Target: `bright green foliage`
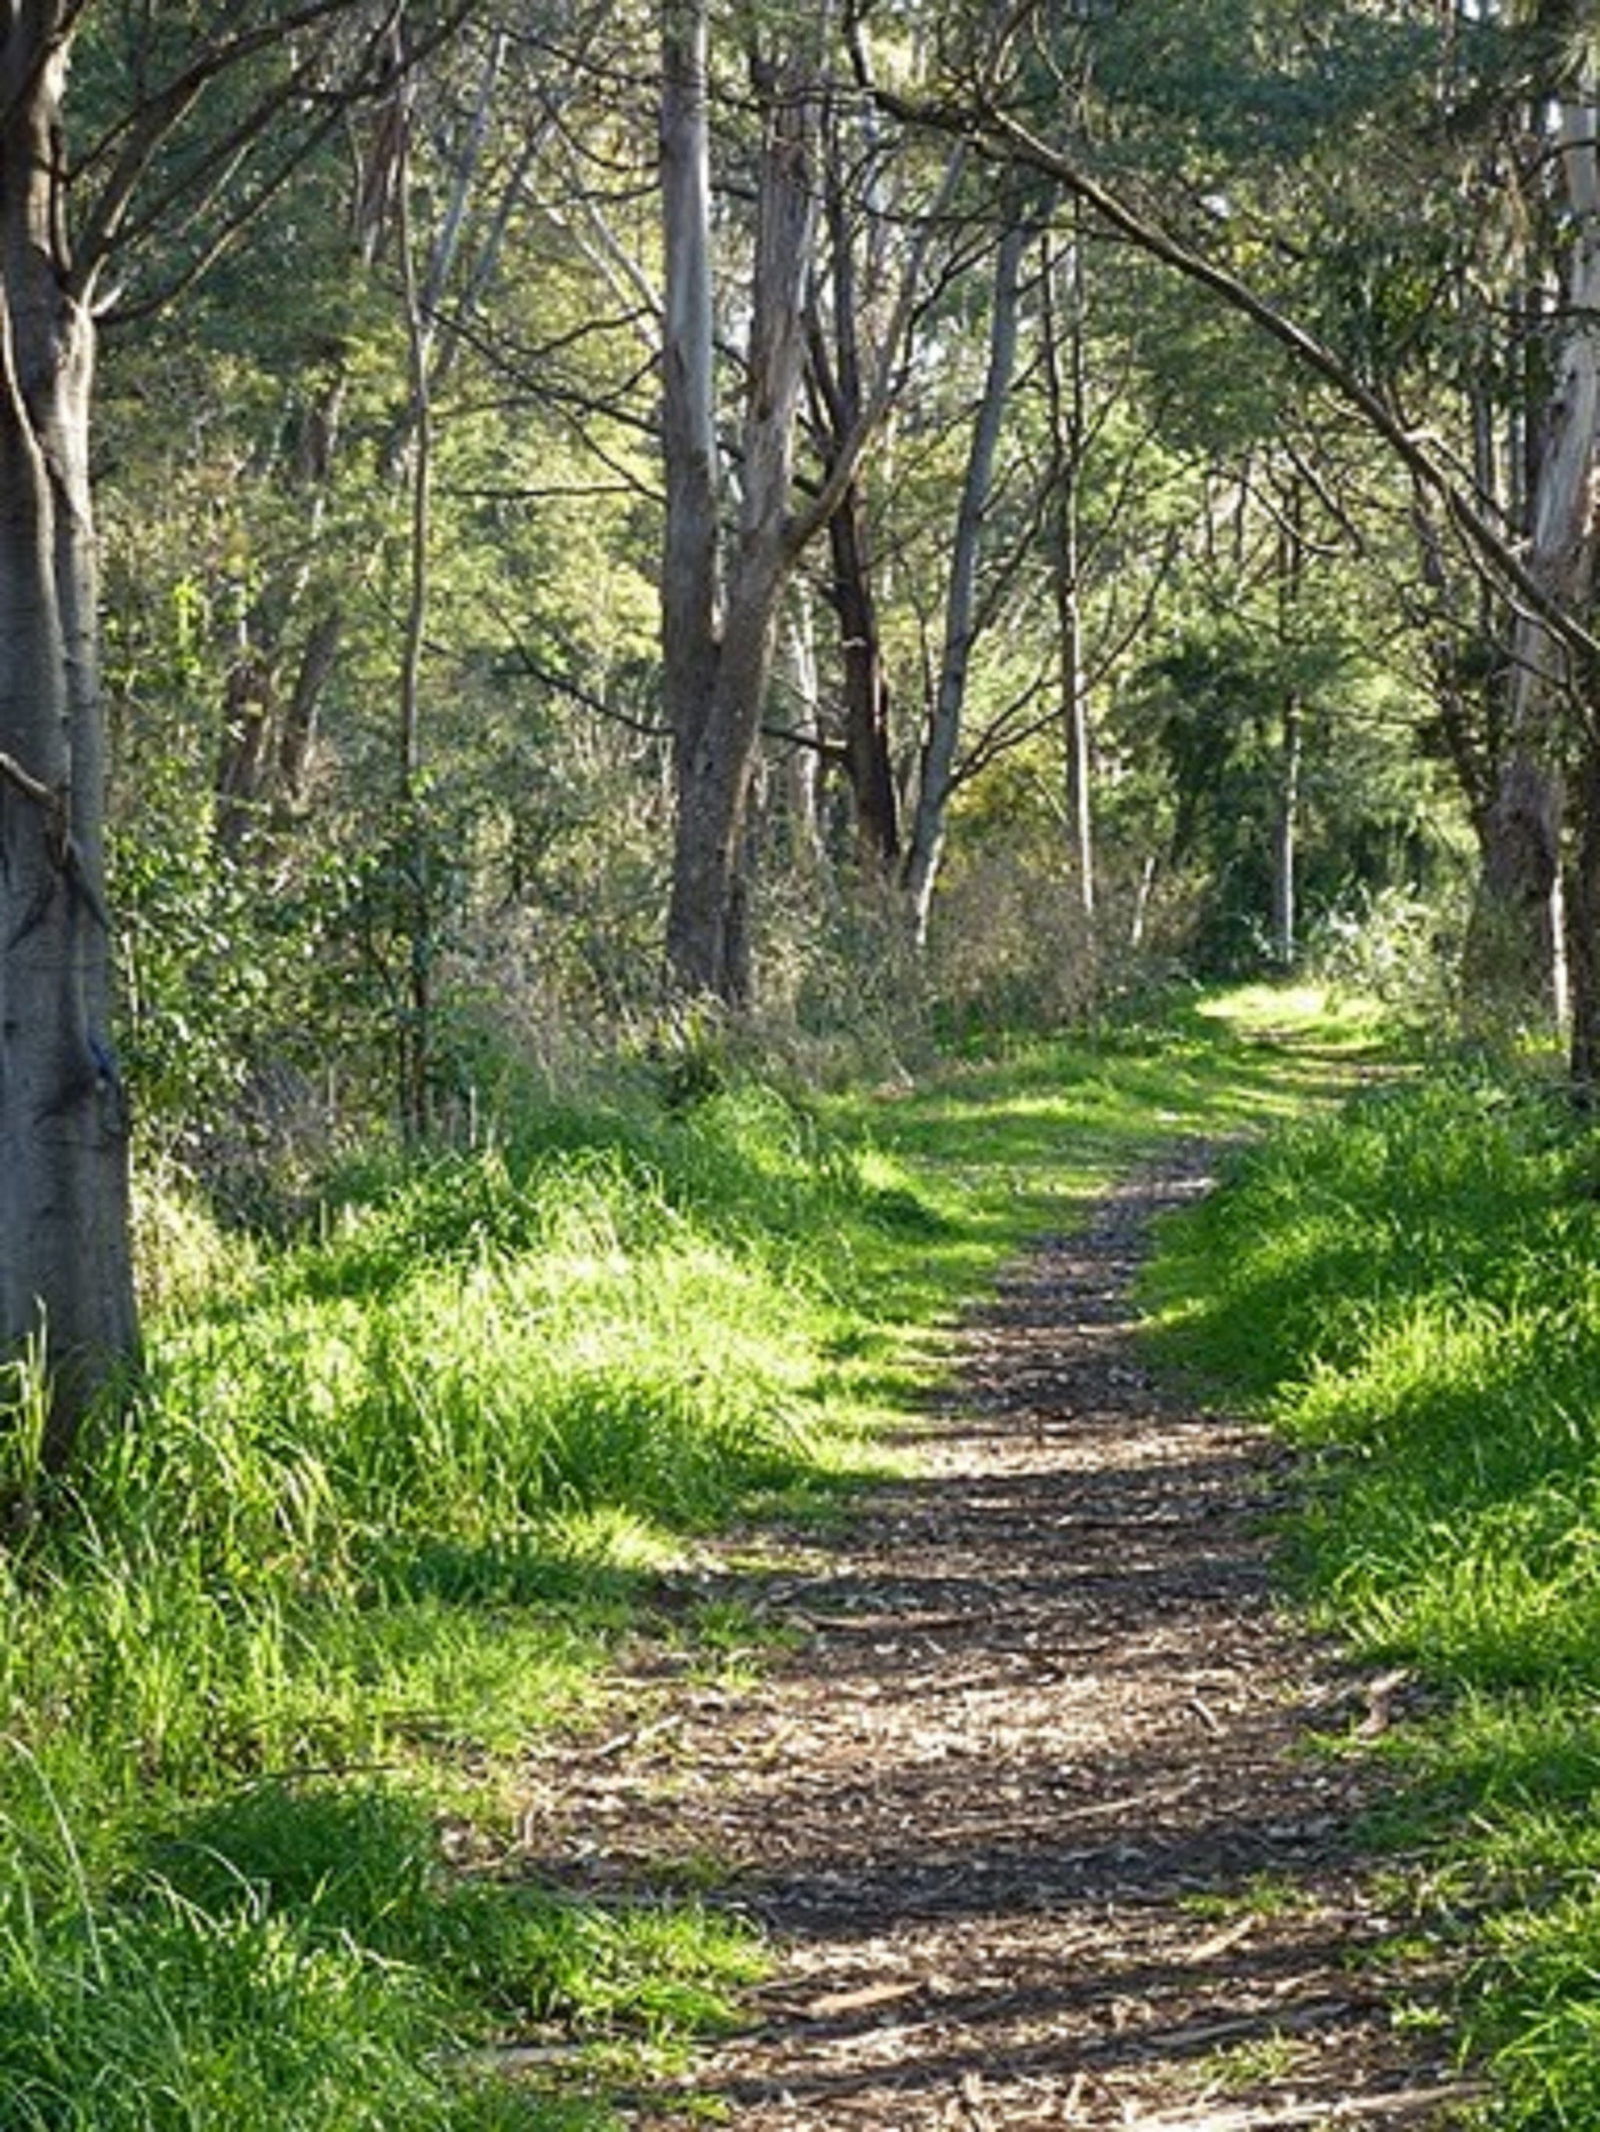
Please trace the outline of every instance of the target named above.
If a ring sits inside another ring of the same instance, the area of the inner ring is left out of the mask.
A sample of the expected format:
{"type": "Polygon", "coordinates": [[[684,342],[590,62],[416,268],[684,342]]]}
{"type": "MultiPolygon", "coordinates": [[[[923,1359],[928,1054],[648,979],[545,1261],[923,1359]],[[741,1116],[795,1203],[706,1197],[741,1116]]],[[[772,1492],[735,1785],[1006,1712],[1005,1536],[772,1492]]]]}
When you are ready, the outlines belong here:
{"type": "Polygon", "coordinates": [[[0,1916],[0,2087],[8,2126],[96,2128],[265,2126],[320,2132],[401,2124],[459,2132],[602,2124],[601,2110],[571,2107],[468,2072],[464,2046],[498,2016],[601,2028],[619,2019],[660,2040],[727,2018],[726,1991],[756,1973],[755,1949],[741,1930],[690,1905],[599,1911],[524,1883],[451,1879],[440,1864],[433,1818],[422,1798],[396,1788],[293,1786],[270,1781],[188,1815],[157,1837],[106,1899],[95,1897],[61,1826],[34,1840],[13,1821],[0,1916]],[[52,1867],[65,1866],[65,1902],[43,1907],[52,1867]]]}
{"type": "Polygon", "coordinates": [[[1600,1753],[1600,1219],[1592,1129],[1550,1088],[1459,1072],[1371,1092],[1338,1117],[1293,1128],[1242,1162],[1228,1190],[1180,1224],[1156,1278],[1166,1347],[1258,1402],[1312,1457],[1310,1489],[1291,1536],[1323,1618],[1367,1654],[1411,1663],[1453,1693],[1443,1713],[1394,1750],[1404,1789],[1395,1809],[1410,1841],[1429,1836],[1452,1906],[1477,1914],[1480,1962],[1464,2012],[1469,2036],[1504,2076],[1508,2124],[1589,2126],[1600,2116],[1599,1847],[1594,1832],[1600,1753]]]}
{"type": "MultiPolygon", "coordinates": [[[[17,2125],[342,2127],[584,2123],[584,2113],[450,2073],[451,2059],[504,2024],[668,2043],[713,2020],[754,1957],[741,1931],[675,1896],[604,1910],[523,1880],[459,1882],[440,1861],[434,1812],[461,1754],[500,1756],[581,1706],[642,1574],[670,1562],[678,1535],[779,1491],[810,1493],[835,1461],[822,1351],[862,1319],[846,1300],[855,1247],[937,1218],[893,1162],[852,1150],[773,1092],[735,1084],[676,1113],[622,1086],[611,1109],[540,1113],[494,1147],[351,1178],[323,1204],[320,1236],[276,1250],[214,1247],[210,1299],[158,1321],[134,1410],[86,1452],[79,1491],[9,1570],[0,1597],[0,1809],[7,1835],[0,1899],[0,2085],[17,2125]],[[377,1766],[398,1775],[332,1786],[315,1772],[377,1766]]],[[[14,1432],[13,1490],[38,1486],[14,1432]]],[[[152,1230],[191,1245],[195,1217],[152,1230]]]]}

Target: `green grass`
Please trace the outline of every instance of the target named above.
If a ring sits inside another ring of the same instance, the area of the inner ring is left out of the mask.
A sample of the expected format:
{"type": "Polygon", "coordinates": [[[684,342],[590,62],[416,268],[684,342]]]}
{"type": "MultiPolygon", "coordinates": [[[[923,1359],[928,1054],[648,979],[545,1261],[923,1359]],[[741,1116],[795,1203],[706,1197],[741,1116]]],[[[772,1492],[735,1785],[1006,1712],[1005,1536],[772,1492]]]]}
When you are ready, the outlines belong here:
{"type": "Polygon", "coordinates": [[[760,1624],[694,1597],[686,1567],[701,1535],[735,1525],[754,1559],[798,1519],[825,1517],[885,1457],[877,1438],[935,1368],[959,1306],[1031,1232],[1066,1222],[1105,1175],[1179,1132],[1235,1133],[1317,1099],[1351,1027],[1314,1001],[1277,1002],[1269,1019],[1294,1018],[1300,1050],[1269,1049],[1214,1012],[956,1063],[918,1088],[822,1099],[737,1078],[684,1091],[625,1074],[586,1104],[522,1103],[481,1149],[347,1169],[290,1238],[230,1237],[170,1188],[143,1215],[153,1311],[148,1362],[129,1407],[91,1432],[67,1486],[42,1483],[32,1449],[40,1409],[36,1373],[12,1371],[2,1481],[42,1513],[0,1565],[0,2131],[344,2132],[344,2127],[606,2127],[608,2086],[639,2084],[730,2015],[761,1950],[714,1901],[715,1867],[692,1859],[604,1902],[528,1870],[512,1841],[519,1756],[541,1731],[606,1720],[607,1668],[622,1639],[656,1638],[717,1679],[761,1664],[760,1624]],[[558,2071],[503,2074],[494,2048],[532,2036],[558,2071]],[[443,1830],[462,1831],[472,1870],[450,1863],[443,1830]]]}
{"type": "Polygon", "coordinates": [[[1386,1833],[1425,1856],[1433,1927],[1471,1952],[1458,2015],[1468,2048],[1494,2072],[1494,2123],[1525,2127],[1600,2125],[1600,1484],[1600,1142],[1551,1085],[1462,1070],[1368,1092],[1342,1112],[1293,1126],[1239,1161],[1226,1191],[1172,1229],[1151,1286],[1164,1350],[1267,1415],[1307,1453],[1308,1496],[1285,1538],[1319,1617],[1367,1657],[1410,1664],[1437,1691],[1438,1711],[1386,1742],[1395,1791],[1386,1833]]]}

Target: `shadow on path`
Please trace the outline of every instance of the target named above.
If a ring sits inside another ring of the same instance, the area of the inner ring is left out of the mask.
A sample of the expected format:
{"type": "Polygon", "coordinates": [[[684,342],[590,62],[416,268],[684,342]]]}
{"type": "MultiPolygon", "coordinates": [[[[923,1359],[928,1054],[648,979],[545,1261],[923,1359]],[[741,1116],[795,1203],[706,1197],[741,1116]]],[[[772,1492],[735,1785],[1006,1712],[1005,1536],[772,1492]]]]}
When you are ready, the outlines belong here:
{"type": "Polygon", "coordinates": [[[1154,1385],[1135,1348],[1129,1285],[1149,1220],[1204,1185],[1198,1157],[1113,1190],[1082,1233],[1045,1242],[966,1326],[953,1375],[917,1429],[918,1475],[873,1493],[836,1544],[795,1537],[780,1569],[700,1575],[665,1604],[734,1598],[791,1640],[747,1687],[639,1682],[643,1714],[635,1730],[543,1773],[527,1815],[527,1869],[595,1897],[683,1884],[690,1860],[720,1900],[759,1920],[781,1950],[779,1975],[752,1997],[750,2028],[702,2058],[687,2091],[634,2099],[637,2123],[688,2123],[711,2102],[748,2127],[1158,2125],[1216,2132],[1286,2123],[1443,2124],[1461,2095],[1425,2006],[1397,2024],[1388,1946],[1409,1921],[1386,1908],[1350,1832],[1373,1778],[1316,1741],[1370,1717],[1366,1683],[1275,1615],[1266,1529],[1293,1477],[1270,1441],[1222,1417],[1181,1410],[1154,1385]]]}

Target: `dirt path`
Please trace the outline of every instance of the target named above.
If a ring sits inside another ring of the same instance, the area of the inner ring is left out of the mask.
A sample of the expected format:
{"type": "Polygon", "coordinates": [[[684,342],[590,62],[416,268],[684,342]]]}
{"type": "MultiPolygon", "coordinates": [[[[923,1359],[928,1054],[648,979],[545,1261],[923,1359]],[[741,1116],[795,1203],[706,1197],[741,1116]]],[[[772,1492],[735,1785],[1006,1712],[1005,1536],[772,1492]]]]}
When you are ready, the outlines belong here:
{"type": "MultiPolygon", "coordinates": [[[[1122,2126],[1237,2132],[1262,2125],[1442,2125],[1463,2093],[1427,2024],[1395,2026],[1382,1946],[1405,1922],[1385,1912],[1345,1832],[1372,1776],[1310,1748],[1310,1734],[1386,1722],[1388,1683],[1365,1681],[1276,1618],[1261,1519],[1286,1478],[1272,1447],[1254,1432],[1163,1398],[1133,1352],[1128,1286],[1150,1217],[1200,1188],[1198,1156],[1110,1192],[1083,1233],[1045,1243],[967,1326],[953,1379],[920,1428],[920,1472],[871,1496],[840,1545],[792,1549],[770,1574],[727,1572],[725,1587],[797,1634],[749,1688],[677,1687],[628,1730],[563,1764],[529,1812],[542,1862],[591,1890],[707,1879],[773,1935],[781,1974],[754,1997],[750,2030],[698,2063],[694,2086],[747,2128],[1122,2126]]],[[[639,2100],[639,2124],[689,2123],[683,2101],[639,2100]]]]}

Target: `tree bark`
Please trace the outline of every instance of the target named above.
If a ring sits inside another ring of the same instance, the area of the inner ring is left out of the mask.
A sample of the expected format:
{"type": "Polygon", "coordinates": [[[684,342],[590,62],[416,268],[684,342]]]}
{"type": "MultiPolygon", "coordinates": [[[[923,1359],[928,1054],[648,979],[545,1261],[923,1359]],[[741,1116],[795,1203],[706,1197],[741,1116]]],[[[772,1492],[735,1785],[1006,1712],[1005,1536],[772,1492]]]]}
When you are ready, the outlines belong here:
{"type": "Polygon", "coordinates": [[[1274,957],[1285,971],[1293,966],[1298,949],[1298,832],[1303,736],[1300,703],[1292,689],[1284,703],[1277,804],[1273,828],[1272,861],[1272,929],[1274,957]]]}
{"type": "MultiPolygon", "coordinates": [[[[1485,823],[1486,845],[1468,964],[1469,988],[1492,1012],[1523,1011],[1564,1020],[1569,1006],[1562,904],[1562,761],[1591,671],[1551,629],[1543,613],[1523,610],[1514,623],[1506,753],[1485,823]]],[[[1528,567],[1550,604],[1574,615],[1586,614],[1595,580],[1597,452],[1600,448],[1600,166],[1595,135],[1600,115],[1591,83],[1580,96],[1562,105],[1562,163],[1574,230],[1566,275],[1567,327],[1536,478],[1528,567]]],[[[1579,896],[1574,915],[1580,926],[1588,898],[1579,896]]],[[[1578,962],[1588,966],[1594,959],[1580,944],[1578,962]]]]}
{"type": "Polygon", "coordinates": [[[686,992],[744,1005],[750,981],[744,883],[746,819],[781,598],[799,549],[790,520],[793,442],[804,357],[803,297],[810,265],[814,217],[814,103],[802,60],[753,69],[765,110],[742,441],[740,507],[721,614],[718,610],[717,475],[714,418],[706,11],[703,0],[665,0],[662,157],[667,313],[663,344],[663,425],[668,497],[663,583],[664,683],[675,744],[677,812],[666,951],[675,981],[686,992]]]}
{"type": "MultiPolygon", "coordinates": [[[[1272,937],[1275,960],[1285,971],[1293,965],[1298,949],[1298,854],[1304,731],[1303,708],[1298,680],[1288,680],[1283,703],[1277,799],[1272,837],[1272,937]]],[[[1285,502],[1278,547],[1278,637],[1280,658],[1292,668],[1296,654],[1304,573],[1303,494],[1301,480],[1293,478],[1285,502]]]]}
{"type": "MultiPolygon", "coordinates": [[[[856,859],[865,877],[891,880],[900,851],[899,799],[891,756],[890,691],[879,627],[866,496],[860,478],[849,479],[828,522],[831,571],[828,594],[839,624],[845,768],[855,806],[856,859]]],[[[866,384],[863,376],[861,298],[846,174],[846,146],[837,109],[828,125],[825,180],[826,216],[831,257],[831,344],[821,316],[813,315],[809,339],[813,408],[827,475],[831,474],[858,434],[866,412],[866,384]]],[[[879,219],[872,209],[871,237],[877,240],[879,219]]]]}
{"type": "Polygon", "coordinates": [[[64,182],[58,115],[74,8],[62,1],[8,9],[0,17],[0,1353],[42,1353],[52,1379],[44,1455],[52,1465],[65,1459],[87,1404],[135,1351],[137,1332],[128,1225],[128,1118],[110,1032],[111,960],[102,860],[104,750],[96,633],[97,586],[88,458],[95,333],[85,293],[74,285],[60,213],[64,182]]]}
{"type": "Polygon", "coordinates": [[[920,946],[926,941],[932,896],[943,847],[977,621],[977,569],[1003,415],[1015,363],[1020,269],[1028,234],[1020,224],[1005,231],[997,254],[986,375],[971,438],[954,534],[940,669],[921,761],[918,795],[905,871],[915,939],[920,946]]]}
{"type": "Polygon", "coordinates": [[[1567,907],[1571,988],[1570,1069],[1574,1096],[1584,1108],[1592,1110],[1600,1099],[1600,737],[1590,733],[1574,777],[1580,832],[1572,863],[1571,888],[1567,907]]]}
{"type": "Polygon", "coordinates": [[[892,873],[900,848],[899,808],[890,750],[890,689],[884,664],[870,564],[864,499],[858,483],[852,483],[828,525],[832,571],[828,592],[840,625],[845,767],[855,804],[857,860],[864,875],[884,880],[892,873]]]}
{"type": "Polygon", "coordinates": [[[1071,237],[1059,258],[1047,246],[1044,273],[1044,370],[1050,419],[1049,480],[1053,500],[1052,590],[1054,594],[1067,820],[1081,908],[1091,926],[1096,909],[1090,712],[1084,662],[1080,511],[1086,432],[1084,257],[1081,208],[1075,201],[1071,237]],[[1058,282],[1063,296],[1059,312],[1056,300],[1058,282]]]}

